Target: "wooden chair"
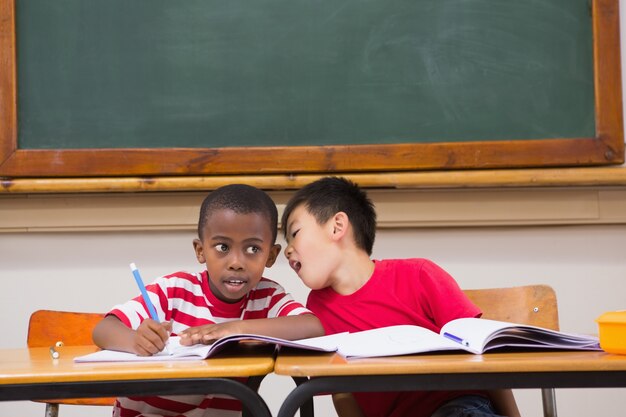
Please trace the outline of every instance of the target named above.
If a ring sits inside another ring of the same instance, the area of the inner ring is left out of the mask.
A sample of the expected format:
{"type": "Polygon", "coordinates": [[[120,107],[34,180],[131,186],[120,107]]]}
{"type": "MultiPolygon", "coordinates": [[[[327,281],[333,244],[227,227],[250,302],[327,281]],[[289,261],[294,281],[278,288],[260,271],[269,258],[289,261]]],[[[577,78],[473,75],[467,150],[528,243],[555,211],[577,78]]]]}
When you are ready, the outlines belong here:
{"type": "MultiPolygon", "coordinates": [[[[556,294],[552,288],[546,285],[531,285],[517,287],[464,290],[465,294],[483,311],[482,318],[532,325],[555,330],[559,330],[559,323],[556,294]]],[[[543,417],[557,417],[555,392],[554,388],[542,388],[543,417]]]]}
{"type": "MultiPolygon", "coordinates": [[[[553,289],[546,285],[530,285],[526,286],[503,288],[473,289],[463,290],[469,299],[483,311],[483,318],[537,326],[555,330],[559,330],[559,322],[556,295],[553,289]]],[[[556,407],[555,392],[554,388],[542,388],[543,417],[557,417],[556,407]]],[[[300,410],[301,416],[313,417],[314,413],[312,401],[305,404],[300,410]]]]}
{"type": "MultiPolygon", "coordinates": [[[[93,345],[92,336],[92,331],[96,324],[103,318],[105,314],[57,311],[47,310],[37,310],[30,317],[27,339],[27,347],[49,347],[63,345],[93,345]]],[[[115,398],[83,398],[79,399],[45,400],[39,401],[46,403],[45,417],[57,417],[59,412],[59,404],[111,406],[115,403],[115,398]]]]}

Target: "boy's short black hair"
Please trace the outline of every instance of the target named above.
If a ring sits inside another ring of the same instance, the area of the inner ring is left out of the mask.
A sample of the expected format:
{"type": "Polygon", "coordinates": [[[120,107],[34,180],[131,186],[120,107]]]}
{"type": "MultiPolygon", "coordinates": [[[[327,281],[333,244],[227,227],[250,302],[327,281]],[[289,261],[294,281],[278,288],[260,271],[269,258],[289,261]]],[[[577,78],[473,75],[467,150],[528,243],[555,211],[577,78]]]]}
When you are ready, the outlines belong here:
{"type": "Polygon", "coordinates": [[[374,205],[365,192],[353,182],[343,177],[325,177],[309,184],[298,190],[288,202],[282,215],[281,222],[284,234],[286,234],[287,222],[289,217],[295,208],[303,205],[311,215],[315,217],[319,224],[323,224],[338,212],[346,212],[354,231],[354,237],[356,245],[371,255],[374,243],[376,230],[376,213],[374,205]]]}
{"type": "Polygon", "coordinates": [[[206,197],[201,205],[198,224],[198,235],[201,240],[203,239],[203,232],[207,219],[215,210],[226,209],[231,210],[239,214],[243,214],[258,213],[265,217],[270,227],[272,234],[272,244],[276,242],[277,232],[278,213],[275,203],[266,192],[250,185],[240,184],[233,184],[221,187],[213,191],[206,197]]]}

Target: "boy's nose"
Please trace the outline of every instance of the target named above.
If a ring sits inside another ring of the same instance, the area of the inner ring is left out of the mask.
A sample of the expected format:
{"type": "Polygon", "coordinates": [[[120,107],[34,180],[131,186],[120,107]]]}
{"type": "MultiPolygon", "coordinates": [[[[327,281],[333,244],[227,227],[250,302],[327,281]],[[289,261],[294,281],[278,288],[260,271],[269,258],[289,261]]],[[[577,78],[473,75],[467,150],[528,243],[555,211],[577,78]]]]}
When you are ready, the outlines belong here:
{"type": "Polygon", "coordinates": [[[243,268],[243,263],[238,256],[233,254],[230,258],[229,261],[229,269],[234,270],[242,270],[243,268]]]}
{"type": "Polygon", "coordinates": [[[238,263],[232,263],[229,265],[229,269],[232,270],[244,270],[243,265],[242,265],[238,263]]]}
{"type": "Polygon", "coordinates": [[[292,250],[291,245],[288,244],[285,249],[284,252],[285,257],[289,258],[289,257],[292,252],[292,250]]]}

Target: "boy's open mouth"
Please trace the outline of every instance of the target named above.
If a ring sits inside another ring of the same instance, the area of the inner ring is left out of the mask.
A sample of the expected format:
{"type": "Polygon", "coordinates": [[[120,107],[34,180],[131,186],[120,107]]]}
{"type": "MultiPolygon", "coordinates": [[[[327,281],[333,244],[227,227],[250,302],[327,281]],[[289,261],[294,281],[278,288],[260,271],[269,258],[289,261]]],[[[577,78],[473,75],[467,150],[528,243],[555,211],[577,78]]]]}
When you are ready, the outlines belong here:
{"type": "Polygon", "coordinates": [[[246,283],[246,281],[245,280],[237,279],[227,279],[222,282],[227,286],[233,288],[239,288],[245,285],[246,283]]]}
{"type": "Polygon", "coordinates": [[[301,268],[301,263],[298,261],[290,261],[289,263],[292,269],[297,273],[298,273],[301,268]]]}

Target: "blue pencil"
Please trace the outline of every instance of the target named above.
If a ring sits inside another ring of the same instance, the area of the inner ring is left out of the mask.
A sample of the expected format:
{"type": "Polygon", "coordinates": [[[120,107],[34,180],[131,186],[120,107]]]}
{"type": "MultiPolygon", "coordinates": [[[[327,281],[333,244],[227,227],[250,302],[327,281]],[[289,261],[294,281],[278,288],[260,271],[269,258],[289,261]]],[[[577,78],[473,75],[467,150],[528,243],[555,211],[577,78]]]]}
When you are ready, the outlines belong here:
{"type": "Polygon", "coordinates": [[[130,267],[136,282],[140,290],[143,299],[148,309],[151,318],[159,323],[159,319],[155,309],[149,297],[141,277],[139,271],[134,263],[130,263],[130,267]]]}
{"type": "MultiPolygon", "coordinates": [[[[151,318],[159,323],[159,319],[156,311],[149,297],[146,289],[138,269],[135,264],[131,262],[130,267],[136,282],[140,290],[143,299],[148,309],[151,318]]],[[[167,342],[165,347],[165,351],[170,354],[169,347],[167,342]]]]}

